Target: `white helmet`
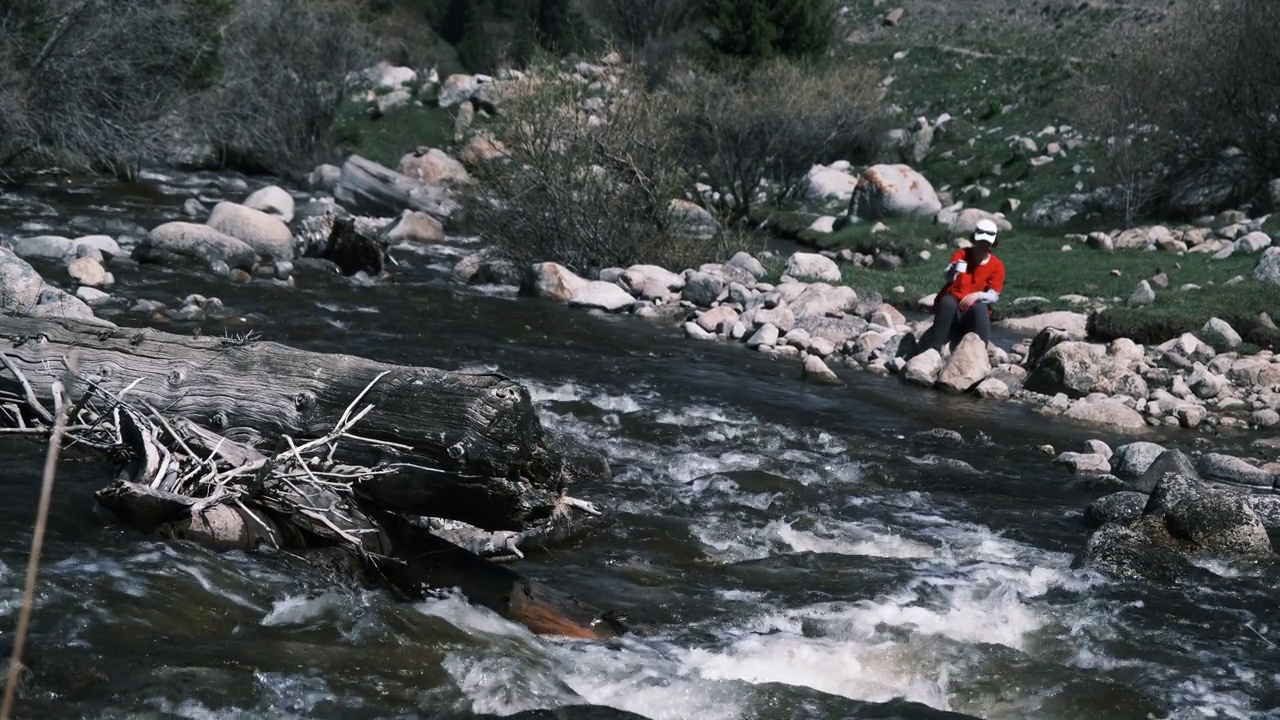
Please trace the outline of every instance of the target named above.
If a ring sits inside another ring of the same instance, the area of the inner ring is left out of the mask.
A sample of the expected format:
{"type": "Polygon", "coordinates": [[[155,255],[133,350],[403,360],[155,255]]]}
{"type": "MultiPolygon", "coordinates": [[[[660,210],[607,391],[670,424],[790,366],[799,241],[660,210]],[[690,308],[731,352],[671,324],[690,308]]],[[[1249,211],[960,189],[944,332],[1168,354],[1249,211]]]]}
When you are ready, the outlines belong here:
{"type": "Polygon", "coordinates": [[[995,243],[998,230],[996,223],[990,219],[984,218],[976,224],[974,232],[974,242],[983,241],[995,243]]]}

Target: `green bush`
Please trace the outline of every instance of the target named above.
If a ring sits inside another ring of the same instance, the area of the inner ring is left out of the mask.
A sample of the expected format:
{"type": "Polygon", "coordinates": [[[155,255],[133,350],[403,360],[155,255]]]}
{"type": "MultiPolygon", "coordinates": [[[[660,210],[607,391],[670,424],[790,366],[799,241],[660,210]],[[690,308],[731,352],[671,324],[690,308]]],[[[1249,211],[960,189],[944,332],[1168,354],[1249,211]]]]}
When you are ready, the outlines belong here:
{"type": "Polygon", "coordinates": [[[823,57],[831,41],[836,23],[837,5],[830,0],[707,0],[706,10],[709,26],[705,35],[710,48],[718,54],[742,61],[757,62],[779,57],[812,60],[823,57]]]}

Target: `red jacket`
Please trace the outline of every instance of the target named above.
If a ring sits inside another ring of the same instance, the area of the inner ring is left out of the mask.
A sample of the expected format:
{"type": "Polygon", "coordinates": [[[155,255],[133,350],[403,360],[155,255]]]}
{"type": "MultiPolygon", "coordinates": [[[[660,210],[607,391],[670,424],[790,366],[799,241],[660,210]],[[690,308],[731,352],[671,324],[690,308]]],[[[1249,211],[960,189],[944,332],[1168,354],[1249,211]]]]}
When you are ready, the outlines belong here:
{"type": "MultiPolygon", "coordinates": [[[[991,290],[1001,294],[1005,278],[1005,269],[1003,263],[992,252],[987,262],[975,266],[971,263],[964,273],[957,274],[954,280],[948,284],[941,290],[936,299],[941,299],[942,295],[950,294],[961,300],[970,293],[991,290]]],[[[951,264],[966,259],[966,251],[961,248],[952,255],[951,264]]]]}

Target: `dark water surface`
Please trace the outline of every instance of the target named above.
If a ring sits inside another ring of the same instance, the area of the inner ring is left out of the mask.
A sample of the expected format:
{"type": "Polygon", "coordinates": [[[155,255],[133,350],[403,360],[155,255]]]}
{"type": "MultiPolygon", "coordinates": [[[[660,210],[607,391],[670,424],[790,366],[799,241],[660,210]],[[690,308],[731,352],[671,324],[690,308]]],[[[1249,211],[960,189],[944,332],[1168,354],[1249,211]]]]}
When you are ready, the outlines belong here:
{"type": "MultiPolygon", "coordinates": [[[[1058,473],[1036,446],[1075,449],[1090,434],[1050,423],[1017,406],[908,390],[893,381],[842,371],[847,384],[835,389],[800,384],[798,363],[765,359],[735,347],[685,341],[671,325],[590,314],[492,289],[466,290],[448,284],[447,271],[469,244],[457,238],[444,246],[399,250],[395,282],[374,287],[302,274],[293,289],[261,281],[234,287],[181,272],[114,264],[119,296],[174,302],[192,291],[221,298],[233,316],[198,324],[204,334],[259,332],[264,339],[400,363],[501,371],[528,385],[547,427],[580,439],[609,456],[615,479],[576,486],[574,494],[609,508],[609,520],[575,541],[519,563],[517,569],[608,608],[622,608],[652,632],[609,644],[541,638],[455,596],[412,605],[346,586],[277,557],[224,554],[144,538],[116,526],[91,498],[108,474],[101,462],[71,456],[61,464],[32,637],[42,685],[22,713],[32,718],[466,718],[480,716],[646,718],[942,718],[950,712],[985,718],[1280,718],[1280,623],[1274,567],[1213,564],[1211,582],[1172,588],[1117,582],[1068,567],[1087,536],[1079,512],[1099,492],[1058,473]],[[960,431],[969,442],[960,447],[916,434],[939,426],[960,431]]],[[[154,176],[134,188],[92,184],[34,187],[0,196],[0,233],[113,234],[169,220],[194,192],[216,197],[217,177],[154,176]]],[[[43,453],[36,443],[0,440],[0,630],[8,634],[17,612],[43,453]]],[[[159,323],[122,311],[114,321],[195,333],[195,324],[159,323]]],[[[52,283],[65,280],[58,267],[38,265],[52,283]]]]}

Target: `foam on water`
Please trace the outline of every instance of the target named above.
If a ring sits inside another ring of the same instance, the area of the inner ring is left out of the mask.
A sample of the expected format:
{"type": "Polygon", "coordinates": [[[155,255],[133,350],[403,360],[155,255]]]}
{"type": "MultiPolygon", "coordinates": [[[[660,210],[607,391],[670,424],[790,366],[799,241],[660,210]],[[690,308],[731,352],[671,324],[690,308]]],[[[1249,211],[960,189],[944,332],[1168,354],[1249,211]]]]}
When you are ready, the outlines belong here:
{"type": "Polygon", "coordinates": [[[336,303],[319,301],[315,303],[316,307],[331,313],[353,313],[376,314],[381,313],[378,308],[370,306],[359,306],[343,305],[336,303]]]}
{"type": "Polygon", "coordinates": [[[345,614],[351,607],[351,596],[337,591],[332,591],[313,596],[287,596],[273,601],[271,610],[260,621],[263,626],[274,627],[308,625],[321,618],[337,614],[345,614]]]}
{"type": "Polygon", "coordinates": [[[808,552],[887,558],[931,558],[937,555],[937,549],[926,544],[896,535],[881,528],[871,528],[855,523],[818,519],[812,520],[812,529],[796,529],[794,520],[776,519],[758,528],[744,527],[737,522],[709,519],[692,528],[693,533],[707,548],[709,558],[716,562],[731,563],[760,559],[774,555],[808,552]]]}
{"type": "MultiPolygon", "coordinates": [[[[256,672],[254,678],[258,693],[258,702],[252,707],[237,706],[213,708],[197,700],[187,699],[176,702],[168,698],[154,698],[150,703],[168,717],[175,717],[187,720],[300,720],[314,716],[314,711],[322,704],[334,703],[340,701],[321,678],[305,675],[262,672],[256,672]]],[[[358,707],[363,704],[357,699],[353,702],[349,700],[344,705],[358,707]]]]}
{"type": "Polygon", "coordinates": [[[945,665],[925,673],[914,658],[892,645],[860,646],[837,640],[805,637],[793,634],[778,633],[770,635],[749,634],[738,638],[728,647],[718,651],[695,649],[684,653],[684,666],[702,677],[715,680],[739,680],[754,684],[775,683],[807,687],[848,698],[876,702],[883,702],[899,697],[945,710],[951,709],[947,695],[948,669],[945,665]]]}
{"type": "Polygon", "coordinates": [[[435,617],[469,633],[491,638],[508,638],[531,642],[534,636],[528,629],[505,619],[490,610],[469,603],[465,597],[455,591],[444,591],[433,597],[416,604],[415,609],[424,615],[435,617]]]}
{"type": "Polygon", "coordinates": [[[572,383],[564,383],[554,387],[526,380],[522,380],[530,392],[531,400],[537,405],[546,406],[553,403],[587,402],[603,411],[626,414],[640,412],[643,408],[635,394],[613,394],[588,388],[572,383]]]}

